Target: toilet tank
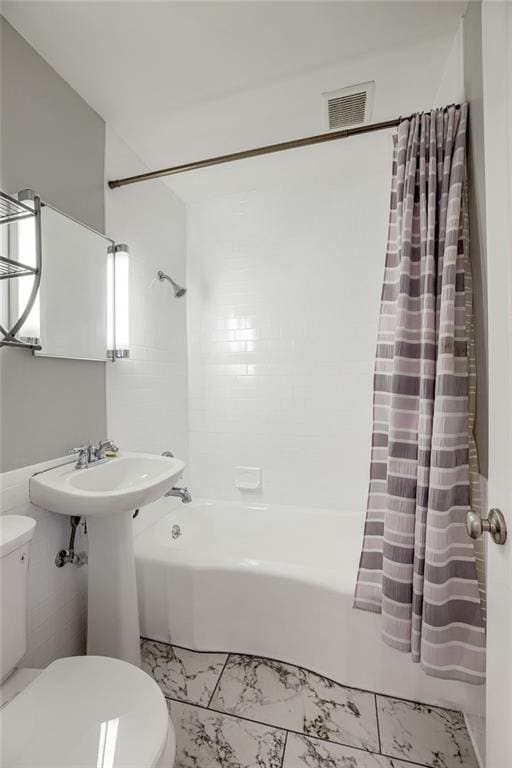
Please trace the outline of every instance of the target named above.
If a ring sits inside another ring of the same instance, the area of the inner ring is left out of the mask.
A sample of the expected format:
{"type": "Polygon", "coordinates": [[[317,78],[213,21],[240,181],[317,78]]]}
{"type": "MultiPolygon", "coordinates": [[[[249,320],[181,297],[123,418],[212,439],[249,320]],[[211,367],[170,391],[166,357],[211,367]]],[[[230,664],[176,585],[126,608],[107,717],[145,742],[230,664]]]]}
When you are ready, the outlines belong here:
{"type": "Polygon", "coordinates": [[[30,548],[30,543],[34,533],[36,521],[28,516],[14,515],[0,515],[0,633],[0,680],[4,680],[16,666],[26,652],[27,579],[30,548]]]}

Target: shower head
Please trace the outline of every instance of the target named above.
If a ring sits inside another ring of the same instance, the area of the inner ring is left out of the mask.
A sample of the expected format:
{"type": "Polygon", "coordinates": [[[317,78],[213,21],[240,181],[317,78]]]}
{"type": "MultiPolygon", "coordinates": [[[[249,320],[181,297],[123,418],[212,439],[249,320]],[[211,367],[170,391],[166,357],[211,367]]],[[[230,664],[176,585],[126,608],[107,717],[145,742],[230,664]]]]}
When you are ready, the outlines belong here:
{"type": "Polygon", "coordinates": [[[158,276],[161,281],[167,280],[172,286],[174,290],[175,297],[179,298],[185,295],[187,291],[186,287],[181,286],[172,279],[171,277],[160,270],[158,272],[158,276]]]}

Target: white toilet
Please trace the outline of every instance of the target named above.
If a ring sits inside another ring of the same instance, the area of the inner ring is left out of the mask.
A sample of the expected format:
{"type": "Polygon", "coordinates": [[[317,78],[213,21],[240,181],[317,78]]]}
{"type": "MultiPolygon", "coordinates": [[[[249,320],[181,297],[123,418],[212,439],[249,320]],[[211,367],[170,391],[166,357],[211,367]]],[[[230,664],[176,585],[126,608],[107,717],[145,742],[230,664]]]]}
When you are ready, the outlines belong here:
{"type": "Polygon", "coordinates": [[[58,659],[43,670],[15,668],[26,651],[26,591],[30,544],[36,524],[32,517],[5,515],[0,517],[1,621],[0,693],[2,709],[0,715],[1,748],[0,765],[4,768],[172,768],[175,752],[175,737],[164,697],[156,683],[139,668],[118,659],[96,656],[84,656],[58,659]]]}

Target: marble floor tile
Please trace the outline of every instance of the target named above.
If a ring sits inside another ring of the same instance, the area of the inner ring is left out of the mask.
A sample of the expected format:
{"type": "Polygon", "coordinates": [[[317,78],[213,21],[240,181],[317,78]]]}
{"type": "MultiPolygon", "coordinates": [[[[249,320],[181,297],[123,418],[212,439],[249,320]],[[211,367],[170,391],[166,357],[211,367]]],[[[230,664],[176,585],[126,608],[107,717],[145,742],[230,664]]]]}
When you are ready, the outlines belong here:
{"type": "Polygon", "coordinates": [[[186,703],[167,700],[176,734],[176,758],[174,768],[281,768],[282,759],[285,742],[285,731],[210,711],[186,703]]]}
{"type": "Polygon", "coordinates": [[[287,740],[283,768],[418,768],[411,764],[368,752],[299,735],[290,733],[287,740]]]}
{"type": "Polygon", "coordinates": [[[378,735],[374,695],[338,685],[320,676],[293,666],[271,660],[239,655],[234,655],[229,658],[210,706],[214,709],[329,740],[378,752],[378,735]]]}
{"type": "Polygon", "coordinates": [[[144,639],[141,643],[142,666],[157,682],[165,695],[180,700],[207,706],[214,690],[227,658],[227,654],[194,652],[151,640],[144,639]]]}
{"type": "Polygon", "coordinates": [[[307,672],[294,666],[270,660],[265,660],[251,656],[233,655],[230,656],[210,706],[215,709],[293,730],[303,731],[304,709],[302,694],[307,678],[307,672]]]}
{"type": "Polygon", "coordinates": [[[375,698],[374,694],[344,687],[313,673],[308,673],[308,681],[305,693],[303,730],[305,734],[372,751],[379,751],[379,745],[375,698]]]}
{"type": "Polygon", "coordinates": [[[399,700],[377,695],[377,701],[382,753],[392,757],[411,761],[435,768],[479,768],[462,713],[455,711],[399,700]]]}

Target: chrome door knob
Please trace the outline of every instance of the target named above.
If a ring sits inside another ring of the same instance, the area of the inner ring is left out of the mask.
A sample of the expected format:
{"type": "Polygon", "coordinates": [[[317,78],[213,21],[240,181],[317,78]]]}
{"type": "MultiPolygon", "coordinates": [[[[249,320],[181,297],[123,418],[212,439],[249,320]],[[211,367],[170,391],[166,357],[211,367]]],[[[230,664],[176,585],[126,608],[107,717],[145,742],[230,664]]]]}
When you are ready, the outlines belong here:
{"type": "Polygon", "coordinates": [[[507,537],[507,528],[505,519],[503,514],[498,508],[494,508],[489,511],[487,518],[483,518],[477,513],[470,509],[466,516],[466,529],[469,536],[474,539],[478,539],[484,532],[488,532],[496,544],[501,545],[505,544],[507,537]]]}

